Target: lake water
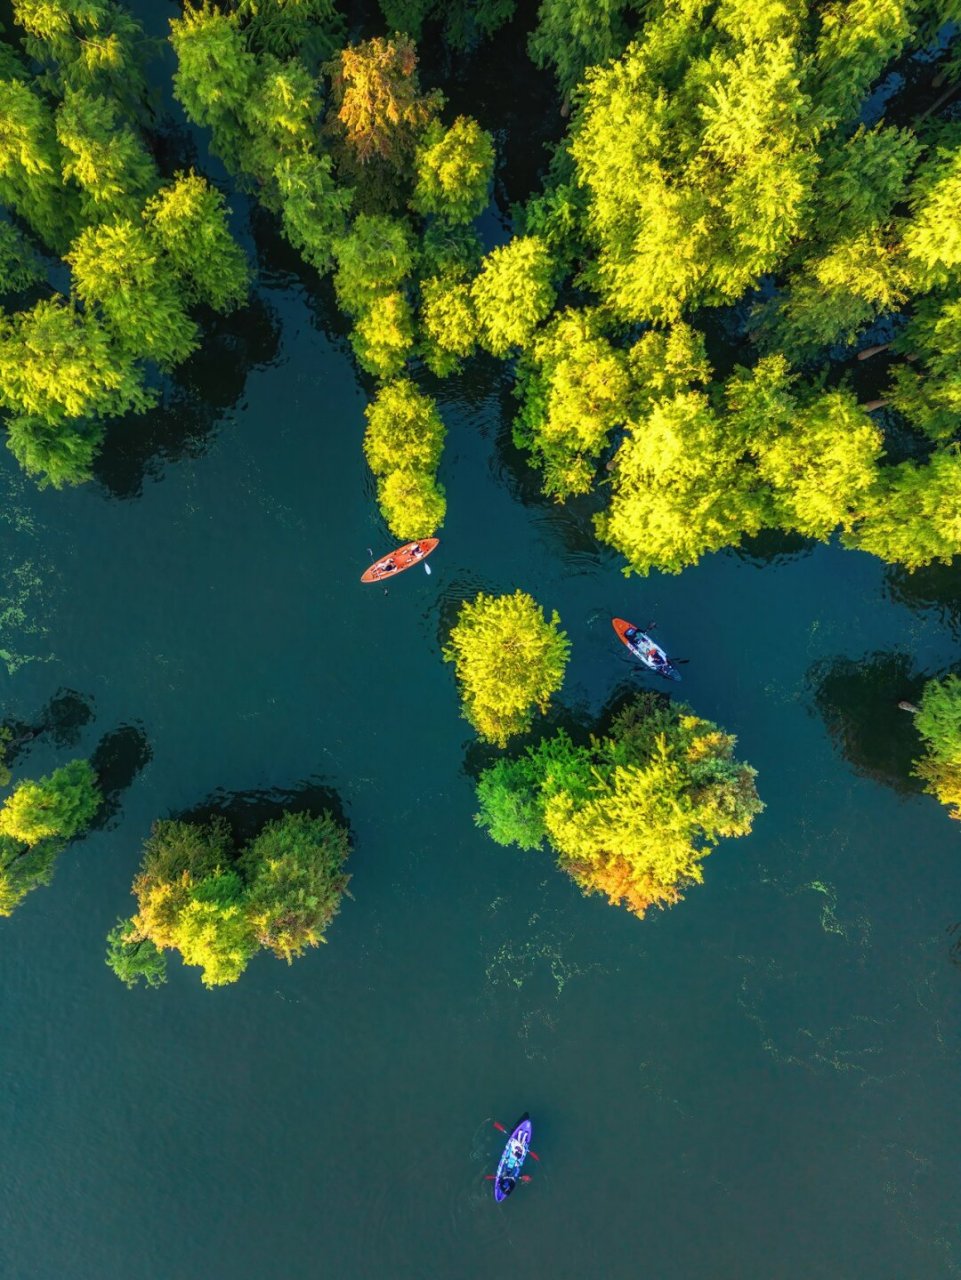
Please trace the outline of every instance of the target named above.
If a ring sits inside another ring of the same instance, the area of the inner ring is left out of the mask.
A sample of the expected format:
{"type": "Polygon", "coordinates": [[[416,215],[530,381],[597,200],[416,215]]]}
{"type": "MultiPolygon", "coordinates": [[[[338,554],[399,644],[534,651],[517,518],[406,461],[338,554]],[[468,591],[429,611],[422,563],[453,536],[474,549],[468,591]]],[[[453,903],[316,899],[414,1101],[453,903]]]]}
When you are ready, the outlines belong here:
{"type": "Polygon", "coordinates": [[[1,705],[28,721],[61,689],[56,730],[18,760],[18,777],[100,750],[118,783],[109,820],[62,856],[54,881],[0,925],[0,1118],[6,1187],[0,1202],[0,1273],[8,1280],[155,1280],[486,1277],[507,1263],[527,1277],[683,1280],[894,1280],[961,1275],[957,1220],[961,828],[908,778],[915,730],[896,702],[961,658],[961,576],[949,569],[906,578],[862,554],[781,545],[713,556],[681,576],[625,581],[617,558],[593,541],[588,509],[547,504],[509,441],[509,382],[493,363],[436,389],[449,434],[441,472],[450,507],[431,576],[412,570],[384,591],[357,582],[370,557],[389,548],[360,448],[369,388],[359,382],[328,298],[255,219],[262,270],[255,306],[214,333],[157,413],[114,430],[96,482],[78,491],[38,493],[0,450],[1,705]],[[738,737],[767,806],[750,838],[724,843],[682,905],[641,922],[576,890],[546,855],[499,848],[473,827],[473,777],[483,763],[439,651],[462,598],[520,587],[560,614],[574,647],[558,714],[595,715],[630,684],[645,685],[610,628],[611,615],[658,620],[663,643],[691,658],[678,693],[738,737]],[[351,892],[324,946],[290,967],[261,955],[235,987],[210,992],[175,961],[164,989],[127,991],[103,964],[105,932],[134,906],[128,890],[152,819],[218,807],[250,827],[282,804],[339,803],[352,830],[351,892]],[[533,1182],[497,1209],[486,1181],[504,1139],[492,1128],[528,1110],[535,1126],[533,1182]]]}

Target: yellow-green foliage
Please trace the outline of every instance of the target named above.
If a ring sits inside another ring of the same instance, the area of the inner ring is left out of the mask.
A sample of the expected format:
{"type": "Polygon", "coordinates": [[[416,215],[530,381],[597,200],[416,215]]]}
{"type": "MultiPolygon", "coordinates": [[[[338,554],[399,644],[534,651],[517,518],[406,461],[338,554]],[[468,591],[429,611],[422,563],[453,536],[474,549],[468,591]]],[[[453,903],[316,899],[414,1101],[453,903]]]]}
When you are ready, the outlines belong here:
{"type": "Polygon", "coordinates": [[[436,121],[429,127],[417,149],[416,160],[417,179],[411,205],[414,210],[425,215],[433,214],[450,223],[467,223],[485,208],[494,162],[494,149],[490,135],[472,118],[459,116],[447,131],[436,121]]]}
{"type": "Polygon", "coordinates": [[[650,906],[677,903],[685,886],[703,881],[701,862],[720,838],[747,834],[762,806],[754,786],[755,770],[734,759],[735,738],[678,704],[670,704],[653,694],[641,695],[615,718],[608,733],[577,747],[563,731],[526,751],[519,760],[502,760],[486,771],[478,782],[479,822],[498,843],[537,847],[546,837],[561,864],[585,893],[600,893],[642,917],[650,906]]]}
{"type": "Polygon", "coordinates": [[[369,372],[380,378],[394,377],[403,370],[414,341],[414,322],[410,304],[401,292],[392,292],[381,297],[368,309],[358,316],[350,340],[360,365],[369,372]]]}
{"type": "Polygon", "coordinates": [[[0,808],[0,835],[28,846],[34,846],[42,841],[55,838],[70,840],[88,826],[102,801],[94,770],[87,760],[76,759],[36,782],[27,781],[20,784],[0,808]]]}
{"type": "Polygon", "coordinates": [[[42,840],[31,847],[5,835],[0,835],[0,917],[10,916],[32,889],[51,882],[56,861],[64,846],[63,841],[55,839],[42,840]]]}
{"type": "Polygon", "coordinates": [[[511,736],[524,732],[532,726],[535,709],[545,714],[551,697],[561,686],[571,647],[565,633],[559,630],[559,617],[555,611],[548,620],[534,599],[519,590],[512,595],[489,596],[482,593],[463,604],[444,651],[444,660],[453,662],[460,687],[464,716],[484,739],[503,747],[511,736]]]}
{"type": "Polygon", "coordinates": [[[368,424],[364,439],[364,450],[368,463],[375,475],[381,476],[404,466],[431,472],[437,469],[440,459],[446,431],[433,400],[419,391],[409,379],[402,378],[382,386],[365,412],[368,424]]]}
{"type": "Polygon", "coordinates": [[[377,488],[378,504],[393,535],[404,542],[429,537],[443,524],[446,512],[445,489],[430,472],[411,468],[398,468],[379,478],[377,488]]]}
{"type": "Polygon", "coordinates": [[[931,680],[926,684],[915,723],[927,749],[915,767],[915,774],[923,780],[926,791],[936,796],[941,803],[950,807],[950,817],[961,819],[961,680],[953,674],[942,680],[931,680]]]}
{"type": "Polygon", "coordinates": [[[459,368],[461,359],[472,354],[476,346],[479,330],[469,282],[445,276],[426,279],[421,286],[421,320],[426,336],[423,353],[425,361],[434,373],[445,377],[459,368]]]}
{"type": "Polygon", "coordinates": [[[538,324],[546,318],[554,302],[555,292],[551,279],[552,261],[546,245],[536,236],[514,238],[507,244],[493,249],[485,257],[479,274],[472,284],[472,294],[483,344],[493,355],[505,357],[515,348],[523,348],[528,344],[538,324]]]}
{"type": "Polygon", "coordinates": [[[143,867],[133,884],[138,910],[128,922],[120,922],[109,936],[107,962],[128,986],[143,978],[151,986],[164,980],[163,950],[178,950],[185,964],[200,967],[203,984],[211,988],[236,981],[261,945],[288,961],[323,940],[324,930],[336,913],[349,879],[342,869],[350,848],[347,833],[330,814],[285,814],[269,824],[240,852],[236,851],[229,826],[220,818],[205,825],[173,821],[156,822],[145,844],[143,867]]]}
{"type": "Polygon", "coordinates": [[[515,441],[531,449],[536,463],[544,470],[544,492],[559,498],[590,491],[596,461],[615,427],[625,422],[631,412],[630,383],[625,357],[602,335],[596,312],[568,309],[558,316],[533,339],[529,352],[527,377],[521,381],[520,391],[525,403],[515,425],[515,441]]]}

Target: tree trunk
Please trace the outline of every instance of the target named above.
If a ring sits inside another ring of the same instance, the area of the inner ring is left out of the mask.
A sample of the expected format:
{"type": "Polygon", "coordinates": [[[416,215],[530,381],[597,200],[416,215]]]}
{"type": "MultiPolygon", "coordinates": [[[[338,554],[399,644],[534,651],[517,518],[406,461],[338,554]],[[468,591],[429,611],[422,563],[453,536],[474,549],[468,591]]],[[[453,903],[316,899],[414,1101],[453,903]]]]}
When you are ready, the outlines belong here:
{"type": "Polygon", "coordinates": [[[905,700],[898,701],[898,708],[916,715],[920,709],[914,704],[905,700]]]}
{"type": "Polygon", "coordinates": [[[870,358],[886,350],[892,345],[890,341],[882,344],[871,346],[857,353],[857,360],[862,361],[870,358]]]}
{"type": "Polygon", "coordinates": [[[870,412],[887,406],[889,402],[887,398],[881,398],[860,404],[860,407],[866,411],[870,412]]]}

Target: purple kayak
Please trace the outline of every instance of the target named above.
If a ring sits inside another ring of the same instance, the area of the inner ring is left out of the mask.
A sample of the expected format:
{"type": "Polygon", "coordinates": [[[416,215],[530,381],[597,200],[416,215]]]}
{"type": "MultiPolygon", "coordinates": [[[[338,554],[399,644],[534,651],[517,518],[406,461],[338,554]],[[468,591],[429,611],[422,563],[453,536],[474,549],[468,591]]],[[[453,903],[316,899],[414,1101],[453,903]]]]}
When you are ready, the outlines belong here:
{"type": "Polygon", "coordinates": [[[499,1163],[494,1180],[493,1192],[495,1201],[502,1202],[511,1194],[520,1179],[520,1172],[529,1151],[532,1134],[532,1125],[526,1113],[509,1137],[499,1163]]]}

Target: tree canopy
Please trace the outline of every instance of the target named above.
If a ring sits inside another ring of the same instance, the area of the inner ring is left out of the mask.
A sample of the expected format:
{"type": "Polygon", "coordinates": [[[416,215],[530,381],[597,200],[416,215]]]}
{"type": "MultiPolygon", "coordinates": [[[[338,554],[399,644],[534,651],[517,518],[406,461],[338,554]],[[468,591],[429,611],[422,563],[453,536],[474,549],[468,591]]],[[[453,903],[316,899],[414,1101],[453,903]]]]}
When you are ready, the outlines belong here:
{"type": "Polygon", "coordinates": [[[511,595],[490,596],[483,593],[462,605],[444,651],[444,660],[453,662],[463,701],[463,714],[483,739],[503,747],[511,736],[526,732],[532,726],[535,710],[546,713],[551,696],[560,688],[571,648],[555,611],[548,619],[532,597],[518,590],[511,595]]]}
{"type": "Polygon", "coordinates": [[[721,838],[748,834],[762,806],[754,786],[755,770],[734,758],[735,738],[681,704],[668,703],[654,694],[641,694],[615,717],[608,732],[577,746],[563,729],[515,758],[501,760],[483,772],[478,784],[478,822],[496,842],[533,850],[547,841],[562,867],[585,893],[599,893],[642,918],[649,906],[669,906],[680,900],[686,887],[703,881],[702,861],[721,838]]]}

